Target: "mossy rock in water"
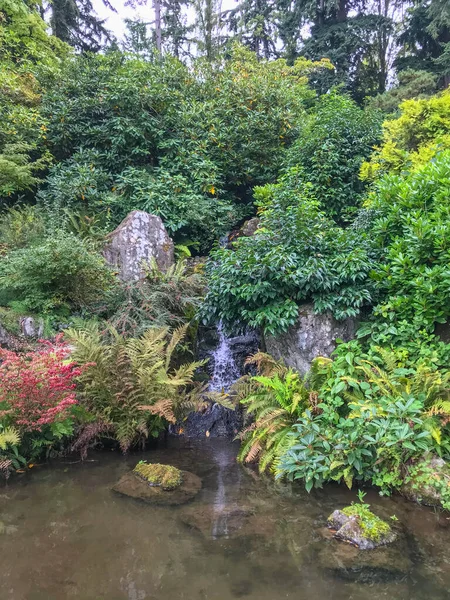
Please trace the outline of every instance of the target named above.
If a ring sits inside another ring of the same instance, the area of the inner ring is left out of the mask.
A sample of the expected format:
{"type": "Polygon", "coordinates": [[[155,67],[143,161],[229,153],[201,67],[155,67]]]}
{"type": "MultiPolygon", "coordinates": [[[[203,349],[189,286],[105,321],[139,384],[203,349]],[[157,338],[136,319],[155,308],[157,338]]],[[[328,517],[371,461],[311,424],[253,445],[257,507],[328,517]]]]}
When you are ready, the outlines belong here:
{"type": "Polygon", "coordinates": [[[340,510],[335,510],[328,519],[328,527],[336,531],[334,537],[341,540],[349,542],[361,549],[374,549],[380,546],[388,544],[392,542],[396,539],[396,534],[392,530],[390,525],[375,515],[367,508],[355,504],[340,510]]]}
{"type": "Polygon", "coordinates": [[[151,486],[159,486],[166,491],[175,489],[181,485],[183,480],[181,471],[174,466],[154,463],[147,463],[144,461],[140,461],[136,466],[133,471],[136,475],[146,482],[151,486]]]}
{"type": "Polygon", "coordinates": [[[134,470],[124,475],[112,489],[119,494],[144,501],[151,504],[162,505],[178,505],[186,503],[196,496],[202,486],[201,479],[192,473],[167,465],[140,463],[136,466],[134,470]]]}
{"type": "Polygon", "coordinates": [[[404,483],[400,491],[407,499],[427,506],[440,507],[450,510],[450,465],[440,458],[436,456],[424,456],[421,460],[409,466],[407,475],[404,483]]]}

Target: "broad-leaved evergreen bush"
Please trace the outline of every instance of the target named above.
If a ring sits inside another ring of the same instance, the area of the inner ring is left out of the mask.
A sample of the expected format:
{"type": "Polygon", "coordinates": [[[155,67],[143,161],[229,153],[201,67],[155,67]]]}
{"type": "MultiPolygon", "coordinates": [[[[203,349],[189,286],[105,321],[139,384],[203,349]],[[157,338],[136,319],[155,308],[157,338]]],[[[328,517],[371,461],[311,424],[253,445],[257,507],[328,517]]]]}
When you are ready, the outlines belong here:
{"type": "Polygon", "coordinates": [[[448,427],[450,413],[449,374],[444,375],[432,365],[423,363],[409,369],[398,365],[394,355],[379,348],[372,362],[354,352],[347,346],[347,354],[341,352],[335,360],[318,358],[313,368],[312,382],[319,390],[318,412],[306,411],[293,428],[292,445],[280,460],[277,473],[293,480],[303,480],[308,491],[314,486],[320,487],[327,481],[344,481],[350,488],[354,481],[368,482],[379,487],[385,494],[402,485],[408,465],[426,453],[438,454],[447,458],[450,454],[450,431],[448,427]]]}
{"type": "Polygon", "coordinates": [[[207,249],[214,240],[252,211],[252,187],[276,180],[285,156],[285,151],[296,137],[299,122],[315,100],[315,94],[307,85],[307,74],[329,66],[328,62],[313,63],[303,60],[289,67],[285,61],[261,62],[249,51],[236,46],[228,59],[213,65],[199,58],[189,67],[168,55],[162,61],[146,62],[139,57],[118,52],[77,57],[67,62],[56,84],[47,86],[41,113],[47,121],[46,143],[58,161],[40,191],[40,198],[49,209],[57,213],[62,206],[94,212],[107,208],[114,226],[132,209],[141,209],[160,215],[169,231],[177,240],[194,239],[201,242],[202,250],[207,249]]]}
{"type": "Polygon", "coordinates": [[[436,360],[448,368],[450,346],[434,335],[436,326],[447,322],[450,317],[450,202],[450,150],[435,155],[432,161],[408,174],[384,176],[375,186],[367,201],[367,206],[372,213],[372,222],[367,231],[378,257],[371,276],[377,291],[377,299],[370,322],[360,328],[358,335],[368,343],[389,346],[400,355],[405,352],[410,360],[416,360],[429,350],[436,353],[436,360]]]}
{"type": "Polygon", "coordinates": [[[382,113],[370,109],[362,110],[353,100],[334,91],[321,97],[306,119],[299,126],[299,136],[288,152],[287,163],[293,166],[302,166],[305,181],[311,184],[311,190],[324,212],[339,222],[347,219],[361,204],[366,186],[359,176],[361,165],[371,154],[375,145],[381,138],[382,113]]]}
{"type": "Polygon", "coordinates": [[[383,128],[384,132],[381,145],[376,149],[370,160],[364,163],[361,168],[361,177],[365,180],[373,180],[385,173],[399,173],[419,168],[423,166],[440,152],[450,148],[450,88],[441,93],[425,99],[409,99],[400,104],[400,117],[385,121],[383,128]]]}
{"type": "Polygon", "coordinates": [[[14,202],[20,194],[27,194],[35,189],[52,159],[51,154],[45,144],[46,120],[40,110],[42,87],[41,82],[51,80],[57,73],[62,61],[69,54],[69,47],[55,37],[48,34],[46,24],[33,5],[21,1],[9,0],[0,0],[0,206],[14,202]]]}
{"type": "Polygon", "coordinates": [[[208,321],[222,320],[227,329],[235,329],[241,326],[261,327],[270,334],[284,331],[297,320],[299,304],[312,301],[317,312],[331,311],[338,319],[358,315],[362,307],[371,302],[373,286],[368,275],[375,265],[370,242],[363,231],[339,227],[322,209],[312,192],[312,186],[306,183],[302,169],[293,168],[275,184],[255,189],[255,196],[260,212],[261,226],[252,237],[238,239],[231,250],[221,248],[213,251],[207,265],[208,291],[203,309],[203,318],[208,321]]]}

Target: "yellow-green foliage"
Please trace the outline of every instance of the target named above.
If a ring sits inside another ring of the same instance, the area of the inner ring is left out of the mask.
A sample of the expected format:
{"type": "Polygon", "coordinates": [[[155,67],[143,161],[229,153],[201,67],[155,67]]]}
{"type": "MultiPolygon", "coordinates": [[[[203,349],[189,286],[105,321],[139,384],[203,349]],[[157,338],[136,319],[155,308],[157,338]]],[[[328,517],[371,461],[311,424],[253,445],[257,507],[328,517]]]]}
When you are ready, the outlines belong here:
{"type": "Polygon", "coordinates": [[[447,90],[428,99],[407,100],[400,104],[401,116],[397,119],[386,121],[383,125],[384,132],[382,145],[376,148],[371,160],[362,164],[360,175],[363,180],[372,180],[382,173],[389,172],[399,173],[404,170],[414,170],[424,165],[440,151],[450,148],[450,87],[447,90]]]}
{"type": "Polygon", "coordinates": [[[144,461],[140,461],[136,466],[133,471],[137,476],[149,483],[149,485],[162,487],[163,490],[169,491],[175,489],[181,485],[182,481],[182,472],[175,467],[168,465],[153,463],[147,463],[144,461]]]}
{"type": "Polygon", "coordinates": [[[17,430],[12,427],[8,427],[3,430],[0,434],[0,450],[6,450],[10,446],[17,446],[20,442],[20,436],[17,430]]]}

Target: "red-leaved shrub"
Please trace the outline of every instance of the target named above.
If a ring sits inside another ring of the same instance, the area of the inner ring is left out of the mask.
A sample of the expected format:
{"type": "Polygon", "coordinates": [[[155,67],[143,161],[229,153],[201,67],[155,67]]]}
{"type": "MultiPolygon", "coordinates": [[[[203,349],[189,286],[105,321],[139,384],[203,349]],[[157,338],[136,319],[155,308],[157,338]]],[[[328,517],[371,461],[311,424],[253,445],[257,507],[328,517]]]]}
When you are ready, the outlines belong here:
{"type": "Polygon", "coordinates": [[[70,350],[67,344],[62,341],[62,336],[58,336],[53,342],[42,341],[40,349],[34,352],[21,353],[0,349],[0,420],[5,419],[23,432],[41,431],[43,427],[62,420],[68,416],[69,409],[77,402],[75,394],[76,378],[83,372],[75,363],[67,360],[70,350]]]}

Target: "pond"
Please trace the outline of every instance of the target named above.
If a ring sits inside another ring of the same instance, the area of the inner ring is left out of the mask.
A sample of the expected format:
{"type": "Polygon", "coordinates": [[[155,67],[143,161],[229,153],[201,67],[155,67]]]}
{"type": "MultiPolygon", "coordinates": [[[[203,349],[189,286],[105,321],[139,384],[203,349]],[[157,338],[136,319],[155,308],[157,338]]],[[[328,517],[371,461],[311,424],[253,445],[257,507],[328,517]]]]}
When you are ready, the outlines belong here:
{"type": "Polygon", "coordinates": [[[309,495],[299,486],[277,484],[236,463],[237,446],[225,440],[190,440],[170,439],[162,448],[125,457],[107,451],[92,454],[88,463],[71,463],[68,459],[35,468],[25,476],[13,479],[0,489],[1,600],[62,600],[74,598],[82,600],[230,600],[238,598],[249,600],[350,600],[448,600],[450,596],[450,522],[446,516],[396,498],[381,498],[374,492],[369,492],[366,499],[378,515],[387,518],[395,513],[400,540],[390,547],[364,552],[331,538],[325,526],[328,514],[356,499],[356,494],[338,486],[330,486],[309,495]],[[155,507],[112,493],[111,488],[115,482],[141,459],[169,463],[198,474],[203,479],[203,489],[192,502],[178,507],[155,507]]]}

